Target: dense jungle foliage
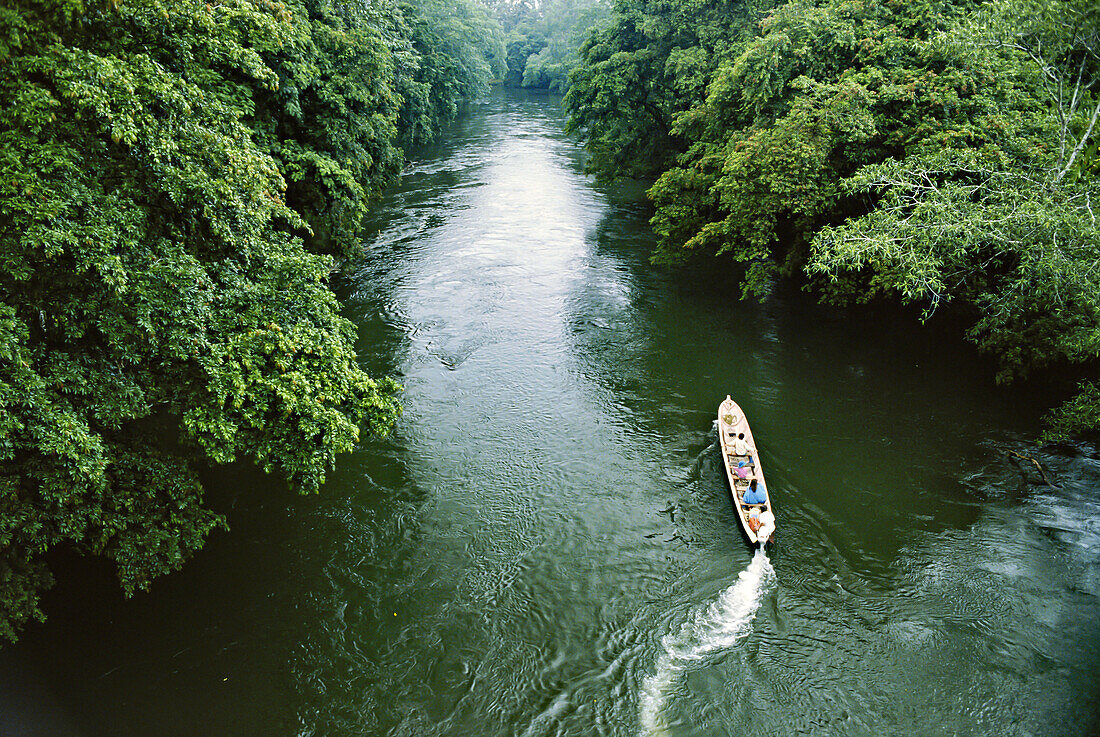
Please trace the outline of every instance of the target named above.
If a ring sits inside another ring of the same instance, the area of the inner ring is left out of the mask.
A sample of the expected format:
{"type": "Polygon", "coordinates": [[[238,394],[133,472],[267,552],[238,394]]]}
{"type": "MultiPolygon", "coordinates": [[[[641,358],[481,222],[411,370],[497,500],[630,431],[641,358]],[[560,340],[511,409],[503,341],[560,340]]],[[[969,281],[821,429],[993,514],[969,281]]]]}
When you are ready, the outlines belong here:
{"type": "Polygon", "coordinates": [[[1100,429],[1100,386],[1093,382],[1100,355],[1100,234],[1092,197],[1099,194],[1100,8],[1089,0],[990,0],[983,2],[932,0],[616,0],[612,21],[587,39],[566,100],[573,128],[585,135],[592,169],[600,178],[655,177],[649,196],[657,209],[651,221],[660,242],[653,261],[670,264],[717,257],[743,262],[745,293],[764,294],[777,276],[798,276],[825,301],[842,304],[886,297],[923,306],[925,320],[947,305],[969,320],[968,338],[999,361],[998,381],[1009,381],[1047,368],[1079,376],[1078,393],[1048,416],[1047,440],[1100,429]]]}
{"type": "Polygon", "coordinates": [[[491,8],[505,35],[506,51],[506,70],[502,79],[505,86],[563,92],[567,89],[570,74],[580,61],[580,48],[587,36],[610,17],[611,6],[609,0],[485,0],[491,8]]]}
{"type": "Polygon", "coordinates": [[[370,199],[399,173],[407,147],[427,141],[466,99],[503,71],[504,50],[499,26],[471,0],[419,0],[340,4],[319,0],[89,0],[16,0],[0,8],[0,413],[0,635],[12,640],[28,619],[40,618],[39,593],[52,582],[44,556],[58,545],[114,560],[123,589],[131,593],[181,565],[224,520],[204,503],[199,464],[249,459],[307,493],[321,486],[336,454],[353,448],[362,429],[385,434],[399,412],[396,383],[365,374],[353,350],[355,332],[327,285],[335,258],[355,255],[357,230],[370,199]]]}

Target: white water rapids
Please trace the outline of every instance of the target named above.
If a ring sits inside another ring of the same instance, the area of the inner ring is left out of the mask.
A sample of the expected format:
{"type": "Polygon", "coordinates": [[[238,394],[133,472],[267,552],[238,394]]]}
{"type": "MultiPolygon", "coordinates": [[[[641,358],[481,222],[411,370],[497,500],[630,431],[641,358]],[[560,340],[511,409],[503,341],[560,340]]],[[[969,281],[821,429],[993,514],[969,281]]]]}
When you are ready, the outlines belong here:
{"type": "Polygon", "coordinates": [[[737,581],[705,608],[695,612],[694,616],[683,624],[679,632],[668,634],[662,638],[663,652],[659,655],[654,674],[645,679],[640,700],[641,737],[657,737],[668,734],[668,726],[662,715],[668,693],[681,673],[712,653],[727,649],[750,632],[750,626],[769,583],[774,581],[775,573],[763,549],[758,549],[749,565],[740,573],[737,581]]]}

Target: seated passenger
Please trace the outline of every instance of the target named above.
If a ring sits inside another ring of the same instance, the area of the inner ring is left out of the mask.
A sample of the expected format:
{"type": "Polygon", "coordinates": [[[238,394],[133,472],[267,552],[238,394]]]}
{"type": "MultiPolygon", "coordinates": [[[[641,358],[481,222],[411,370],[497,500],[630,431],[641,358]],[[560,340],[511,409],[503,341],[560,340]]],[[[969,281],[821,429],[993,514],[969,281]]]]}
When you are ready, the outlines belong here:
{"type": "Polygon", "coordinates": [[[739,461],[735,470],[735,473],[738,478],[745,479],[749,478],[752,474],[752,468],[750,464],[744,461],[739,461]]]}
{"type": "Polygon", "coordinates": [[[766,503],[766,496],[764,487],[758,484],[757,479],[751,479],[749,488],[745,493],[742,499],[743,505],[753,505],[766,503]]]}
{"type": "Polygon", "coordinates": [[[768,541],[774,532],[776,527],[774,514],[769,509],[765,507],[760,512],[757,518],[759,521],[759,529],[755,530],[759,542],[764,543],[768,541]]]}
{"type": "Polygon", "coordinates": [[[754,532],[758,532],[761,526],[760,513],[760,509],[754,506],[749,512],[747,522],[749,529],[754,532]]]}
{"type": "Polygon", "coordinates": [[[745,442],[743,433],[739,433],[737,437],[734,440],[731,447],[733,454],[740,456],[748,456],[750,451],[748,444],[745,442]]]}

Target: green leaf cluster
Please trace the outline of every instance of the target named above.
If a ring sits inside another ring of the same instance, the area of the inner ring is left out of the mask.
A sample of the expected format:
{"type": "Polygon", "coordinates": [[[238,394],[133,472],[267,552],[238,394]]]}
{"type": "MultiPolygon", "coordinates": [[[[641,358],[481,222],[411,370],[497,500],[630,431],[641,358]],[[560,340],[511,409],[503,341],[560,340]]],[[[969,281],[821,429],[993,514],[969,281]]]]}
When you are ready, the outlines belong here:
{"type": "Polygon", "coordinates": [[[506,50],[506,67],[502,73],[501,81],[505,86],[563,92],[567,89],[569,74],[580,61],[579,50],[586,37],[610,17],[611,0],[483,0],[499,23],[504,34],[506,50]]]}
{"type": "Polygon", "coordinates": [[[499,32],[485,11],[469,2],[335,4],[325,0],[106,0],[18,0],[0,10],[0,430],[0,635],[13,640],[26,620],[42,618],[38,593],[53,580],[44,560],[59,545],[113,560],[125,592],[146,589],[156,577],[181,566],[225,520],[206,506],[197,473],[201,464],[251,460],[306,493],[319,489],[337,454],[354,448],[362,429],[384,435],[398,416],[397,384],[365,374],[354,353],[355,333],[328,286],[335,259],[356,255],[356,236],[370,199],[400,172],[405,148],[429,138],[456,112],[459,101],[484,87],[503,55],[499,32]]]}
{"type": "Polygon", "coordinates": [[[462,102],[487,91],[491,81],[503,73],[506,55],[502,30],[485,8],[471,0],[411,0],[399,6],[406,20],[404,33],[409,42],[395,54],[398,64],[398,92],[404,101],[398,122],[400,143],[408,147],[421,145],[433,139],[441,124],[455,118],[462,102]]]}
{"type": "MultiPolygon", "coordinates": [[[[947,302],[970,319],[969,338],[999,361],[998,381],[1007,381],[1054,365],[1084,374],[1095,370],[1100,353],[1100,233],[1094,211],[1100,110],[1100,10],[1084,0],[1053,4],[1037,0],[941,1],[859,0],[789,0],[762,14],[726,6],[729,27],[746,28],[715,51],[693,51],[688,65],[672,65],[689,47],[659,47],[653,29],[689,36],[688,0],[672,0],[640,13],[638,4],[618,4],[612,27],[592,36],[569,98],[573,126],[585,133],[595,172],[605,177],[654,173],[652,225],[659,240],[654,262],[675,264],[698,258],[729,257],[746,265],[745,291],[763,295],[778,275],[800,276],[825,300],[842,303],[884,296],[924,305],[926,319],[947,302]]],[[[1053,420],[1062,428],[1095,420],[1095,396],[1084,386],[1053,420]]]]}
{"type": "Polygon", "coordinates": [[[481,94],[504,62],[501,32],[485,10],[470,0],[380,0],[376,2],[343,4],[325,0],[295,0],[281,9],[289,22],[290,39],[264,52],[264,60],[277,76],[277,86],[254,93],[248,121],[263,148],[275,159],[287,183],[286,202],[307,220],[312,249],[354,259],[358,229],[370,203],[400,174],[406,152],[431,140],[443,124],[456,117],[460,104],[481,94]]]}
{"type": "Polygon", "coordinates": [[[703,101],[715,71],[753,31],[767,0],[616,0],[611,22],[593,31],[580,49],[582,63],[572,73],[565,103],[570,112],[569,129],[584,134],[590,155],[590,170],[601,179],[653,176],[669,168],[691,143],[673,128],[677,117],[703,101]]]}

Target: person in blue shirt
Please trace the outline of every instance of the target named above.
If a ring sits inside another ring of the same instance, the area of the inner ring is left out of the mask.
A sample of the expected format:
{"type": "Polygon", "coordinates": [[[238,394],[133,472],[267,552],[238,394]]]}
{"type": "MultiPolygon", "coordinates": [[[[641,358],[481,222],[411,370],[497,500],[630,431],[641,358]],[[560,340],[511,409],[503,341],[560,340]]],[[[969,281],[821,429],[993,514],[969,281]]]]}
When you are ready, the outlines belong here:
{"type": "Polygon", "coordinates": [[[749,489],[745,493],[742,499],[742,504],[749,505],[764,504],[766,501],[766,494],[763,486],[758,484],[758,480],[754,479],[750,481],[749,489]]]}

